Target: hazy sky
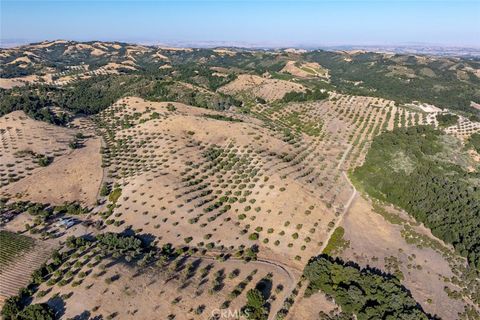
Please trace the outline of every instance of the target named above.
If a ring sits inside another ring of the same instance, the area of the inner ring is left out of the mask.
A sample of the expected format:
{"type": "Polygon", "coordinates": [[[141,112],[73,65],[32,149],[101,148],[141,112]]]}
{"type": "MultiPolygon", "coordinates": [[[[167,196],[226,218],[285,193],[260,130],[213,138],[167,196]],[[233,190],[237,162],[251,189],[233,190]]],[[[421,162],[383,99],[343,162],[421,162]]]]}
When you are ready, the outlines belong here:
{"type": "Polygon", "coordinates": [[[380,45],[422,43],[480,47],[480,0],[468,1],[414,1],[410,0],[344,1],[242,1],[238,0],[214,1],[197,0],[193,1],[93,1],[47,1],[1,0],[1,23],[0,38],[4,41],[36,41],[50,39],[95,40],[113,40],[139,42],[169,43],[178,41],[196,43],[205,41],[259,44],[279,46],[296,45],[380,45]]]}

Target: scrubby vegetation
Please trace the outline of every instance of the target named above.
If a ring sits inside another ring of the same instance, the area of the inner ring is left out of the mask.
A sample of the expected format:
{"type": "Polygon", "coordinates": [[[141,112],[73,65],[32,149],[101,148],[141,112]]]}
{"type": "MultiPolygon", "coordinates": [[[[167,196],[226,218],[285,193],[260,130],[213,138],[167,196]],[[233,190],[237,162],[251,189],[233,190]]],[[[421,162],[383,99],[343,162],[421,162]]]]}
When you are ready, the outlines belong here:
{"type": "Polygon", "coordinates": [[[216,114],[205,114],[204,117],[213,119],[218,120],[224,121],[237,122],[242,122],[242,120],[233,117],[216,114]]]}
{"type": "Polygon", "coordinates": [[[323,251],[324,254],[330,255],[335,252],[340,251],[341,251],[347,247],[348,247],[349,243],[349,242],[343,239],[343,238],[345,231],[343,227],[337,227],[334,231],[327,244],[327,245],[323,251]]]}
{"type": "Polygon", "coordinates": [[[446,114],[438,114],[437,113],[436,118],[440,127],[448,127],[454,125],[458,122],[459,117],[456,115],[448,113],[444,113],[446,114]]]}
{"type": "Polygon", "coordinates": [[[282,99],[283,102],[298,102],[313,101],[326,99],[329,96],[327,92],[318,88],[316,88],[313,90],[308,89],[304,92],[296,92],[294,91],[286,93],[285,95],[282,99]]]}

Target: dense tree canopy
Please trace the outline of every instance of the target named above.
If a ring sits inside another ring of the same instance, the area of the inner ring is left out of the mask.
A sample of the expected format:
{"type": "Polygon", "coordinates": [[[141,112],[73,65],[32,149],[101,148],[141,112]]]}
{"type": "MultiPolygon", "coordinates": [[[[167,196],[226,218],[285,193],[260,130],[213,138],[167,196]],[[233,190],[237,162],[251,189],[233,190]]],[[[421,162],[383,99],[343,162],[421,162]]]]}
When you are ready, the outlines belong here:
{"type": "Polygon", "coordinates": [[[431,229],[433,234],[451,244],[474,265],[480,268],[480,188],[478,184],[479,172],[469,172],[463,167],[453,161],[458,157],[459,150],[450,150],[444,145],[442,133],[427,126],[416,127],[397,129],[391,132],[386,132],[376,137],[366,157],[365,163],[354,171],[353,178],[361,183],[366,192],[378,199],[392,203],[404,209],[418,220],[431,229]]]}
{"type": "Polygon", "coordinates": [[[468,141],[469,145],[475,149],[477,153],[480,153],[480,133],[475,133],[471,135],[468,141]]]}
{"type": "Polygon", "coordinates": [[[294,91],[286,93],[284,97],[283,96],[282,101],[287,102],[302,102],[309,101],[322,100],[328,98],[328,93],[323,91],[317,88],[313,90],[308,89],[304,92],[298,92],[294,91]]]}
{"type": "Polygon", "coordinates": [[[32,304],[25,306],[20,301],[19,297],[15,296],[6,300],[1,312],[3,319],[8,320],[51,320],[55,319],[55,315],[54,311],[51,307],[44,303],[38,304],[32,304]]]}
{"type": "Polygon", "coordinates": [[[438,114],[436,117],[437,120],[439,125],[442,127],[447,127],[452,126],[456,124],[459,118],[457,115],[447,113],[445,114],[438,114]]]}
{"type": "Polygon", "coordinates": [[[49,109],[54,104],[47,94],[47,92],[54,89],[43,88],[39,88],[37,89],[18,89],[8,90],[0,89],[0,116],[4,115],[13,111],[22,110],[33,119],[43,121],[54,124],[61,125],[65,124],[69,119],[66,113],[62,113],[56,114],[49,109]]]}
{"type": "Polygon", "coordinates": [[[402,286],[398,279],[391,276],[380,274],[378,270],[367,268],[362,270],[356,265],[345,263],[339,259],[335,260],[326,255],[322,255],[311,260],[304,269],[304,275],[309,282],[305,295],[309,296],[320,290],[334,298],[336,303],[341,306],[343,312],[355,315],[359,320],[370,319],[396,319],[413,320],[428,319],[427,315],[422,310],[406,288],[402,286]]]}

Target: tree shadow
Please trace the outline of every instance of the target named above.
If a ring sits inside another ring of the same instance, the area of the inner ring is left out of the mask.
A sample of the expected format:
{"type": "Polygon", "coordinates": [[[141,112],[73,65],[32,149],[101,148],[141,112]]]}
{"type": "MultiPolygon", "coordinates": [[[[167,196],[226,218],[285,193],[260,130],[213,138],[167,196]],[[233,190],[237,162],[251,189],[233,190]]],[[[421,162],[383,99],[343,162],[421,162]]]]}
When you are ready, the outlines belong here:
{"type": "Polygon", "coordinates": [[[65,313],[66,308],[65,307],[66,305],[64,299],[59,296],[55,296],[47,301],[47,303],[55,312],[55,318],[59,319],[63,317],[65,313]]]}
{"type": "Polygon", "coordinates": [[[90,315],[91,315],[90,311],[86,310],[84,311],[80,314],[76,316],[73,317],[72,320],[88,320],[90,319],[90,315]]]}

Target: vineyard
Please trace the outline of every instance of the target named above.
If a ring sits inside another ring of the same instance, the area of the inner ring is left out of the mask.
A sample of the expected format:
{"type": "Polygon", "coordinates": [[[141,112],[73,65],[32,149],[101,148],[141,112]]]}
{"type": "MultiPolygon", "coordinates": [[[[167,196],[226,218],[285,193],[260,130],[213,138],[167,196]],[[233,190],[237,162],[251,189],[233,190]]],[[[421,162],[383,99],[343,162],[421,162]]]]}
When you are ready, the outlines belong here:
{"type": "Polygon", "coordinates": [[[37,242],[32,238],[7,231],[2,230],[0,233],[0,305],[9,297],[18,293],[20,289],[26,286],[30,282],[31,274],[47,260],[54,248],[52,244],[45,242],[37,242]]]}
{"type": "Polygon", "coordinates": [[[32,249],[34,245],[34,240],[26,236],[20,235],[10,232],[1,230],[0,233],[0,274],[2,274],[5,267],[12,263],[15,259],[21,256],[32,249]]]}

